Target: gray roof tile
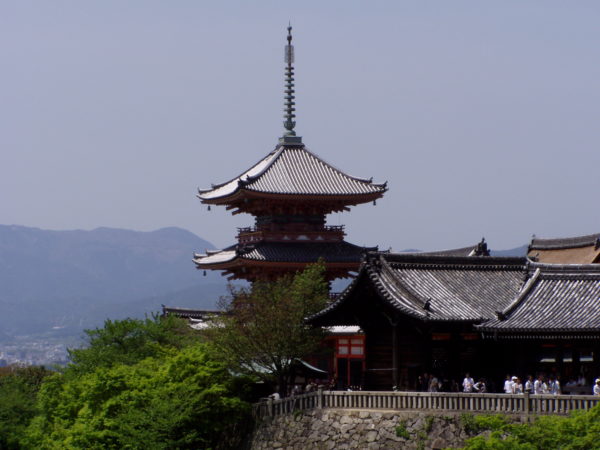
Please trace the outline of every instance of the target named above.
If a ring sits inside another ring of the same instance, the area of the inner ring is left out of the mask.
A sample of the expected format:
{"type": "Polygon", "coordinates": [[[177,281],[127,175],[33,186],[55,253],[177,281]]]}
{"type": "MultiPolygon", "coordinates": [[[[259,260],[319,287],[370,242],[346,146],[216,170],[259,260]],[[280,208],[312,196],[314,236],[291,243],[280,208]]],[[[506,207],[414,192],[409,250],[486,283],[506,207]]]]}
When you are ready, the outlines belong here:
{"type": "Polygon", "coordinates": [[[561,249],[585,247],[594,245],[597,246],[600,244],[600,234],[593,234],[589,235],[566,238],[532,238],[529,248],[531,250],[557,250],[561,249]]]}
{"type": "Polygon", "coordinates": [[[314,319],[326,316],[331,317],[354,293],[360,284],[367,278],[386,302],[400,312],[421,320],[440,321],[467,321],[478,322],[492,318],[496,310],[508,307],[524,283],[526,258],[486,257],[472,256],[468,257],[446,256],[426,254],[392,254],[380,252],[369,254],[361,266],[359,277],[350,285],[334,303],[313,317],[314,319]]]}
{"type": "MultiPolygon", "coordinates": [[[[262,242],[247,246],[234,246],[222,251],[221,253],[231,252],[235,248],[235,254],[230,258],[223,258],[228,262],[236,258],[258,261],[279,262],[297,262],[306,263],[315,262],[321,257],[327,262],[333,263],[342,262],[360,262],[363,252],[376,250],[373,248],[367,248],[354,245],[345,241],[324,243],[296,242],[289,243],[275,242],[262,242]]],[[[210,255],[196,255],[194,261],[200,269],[204,264],[214,264],[215,258],[220,253],[214,253],[210,255]]]]}
{"type": "Polygon", "coordinates": [[[531,285],[510,309],[504,311],[496,318],[481,325],[480,330],[488,332],[547,332],[600,331],[600,269],[595,266],[587,265],[548,265],[534,264],[531,269],[536,269],[538,275],[533,277],[531,285]]]}
{"type": "Polygon", "coordinates": [[[200,190],[198,196],[202,201],[213,201],[233,195],[242,189],[259,193],[295,195],[343,196],[383,194],[387,189],[386,184],[374,184],[371,180],[358,178],[350,176],[322,160],[303,146],[279,146],[272,152],[250,169],[234,179],[222,184],[214,186],[212,189],[200,190]]]}

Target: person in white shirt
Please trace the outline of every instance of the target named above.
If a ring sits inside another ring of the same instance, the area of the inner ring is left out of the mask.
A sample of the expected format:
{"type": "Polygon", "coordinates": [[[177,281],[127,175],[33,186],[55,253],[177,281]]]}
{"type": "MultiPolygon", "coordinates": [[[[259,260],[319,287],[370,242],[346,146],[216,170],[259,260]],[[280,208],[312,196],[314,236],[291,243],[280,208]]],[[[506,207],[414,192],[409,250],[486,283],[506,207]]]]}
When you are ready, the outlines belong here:
{"type": "Polygon", "coordinates": [[[474,381],[472,377],[471,378],[469,373],[466,373],[465,377],[462,384],[463,386],[463,392],[468,393],[472,393],[473,391],[474,381]]]}
{"type": "Polygon", "coordinates": [[[513,382],[510,375],[506,375],[506,378],[504,384],[504,392],[507,394],[512,394],[513,392],[513,382]]]}
{"type": "Polygon", "coordinates": [[[431,375],[431,377],[429,387],[429,392],[438,392],[439,388],[439,383],[437,378],[435,375],[431,375]]]}
{"type": "Polygon", "coordinates": [[[548,383],[544,380],[542,383],[542,393],[545,394],[549,394],[550,392],[550,387],[548,383]]]}
{"type": "Polygon", "coordinates": [[[598,396],[600,396],[600,378],[598,378],[595,380],[595,384],[593,388],[593,395],[598,396]]]}
{"type": "Polygon", "coordinates": [[[543,384],[544,386],[543,378],[540,374],[534,384],[534,394],[543,394],[543,384]]]}
{"type": "Polygon", "coordinates": [[[525,384],[525,393],[532,394],[534,390],[534,385],[533,378],[530,374],[525,384]]]}
{"type": "Polygon", "coordinates": [[[515,379],[513,386],[513,393],[516,394],[523,394],[523,384],[522,384],[520,379],[518,378],[515,379]]]}
{"type": "Polygon", "coordinates": [[[487,392],[487,388],[484,379],[480,379],[473,387],[474,390],[479,393],[485,393],[487,392]]]}
{"type": "Polygon", "coordinates": [[[560,382],[559,381],[558,377],[555,378],[551,377],[549,387],[549,392],[554,395],[558,395],[561,394],[560,382]]]}

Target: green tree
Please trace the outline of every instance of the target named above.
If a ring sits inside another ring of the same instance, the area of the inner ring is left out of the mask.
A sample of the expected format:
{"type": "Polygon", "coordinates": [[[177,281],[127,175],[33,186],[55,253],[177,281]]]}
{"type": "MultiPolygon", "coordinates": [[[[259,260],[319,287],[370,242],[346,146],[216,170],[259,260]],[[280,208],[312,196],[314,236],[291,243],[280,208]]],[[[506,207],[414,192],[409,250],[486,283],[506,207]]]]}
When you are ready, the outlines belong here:
{"type": "Polygon", "coordinates": [[[85,348],[68,350],[72,363],[69,367],[69,371],[80,373],[93,371],[100,367],[110,367],[117,364],[134,364],[148,357],[155,357],[163,354],[170,349],[182,348],[198,340],[197,334],[182,320],[173,316],[163,317],[154,315],[145,319],[106,320],[103,327],[85,331],[87,336],[88,344],[85,348]]]}
{"type": "Polygon", "coordinates": [[[297,358],[301,358],[314,351],[323,338],[323,331],[306,324],[305,319],[325,307],[328,299],[328,285],[324,278],[325,265],[321,262],[307,267],[303,272],[283,277],[273,282],[255,282],[250,289],[233,291],[231,296],[222,305],[227,313],[214,321],[205,334],[218,350],[218,355],[236,372],[247,373],[262,379],[269,380],[275,377],[279,385],[280,392],[284,394],[293,374],[292,365],[297,358]]]}
{"type": "Polygon", "coordinates": [[[531,423],[525,424],[513,424],[509,421],[496,420],[490,421],[485,418],[475,417],[475,421],[481,425],[480,429],[488,429],[492,432],[487,436],[478,436],[467,441],[465,448],[471,450],[560,450],[583,450],[600,449],[600,404],[588,411],[575,411],[568,416],[540,416],[531,423]]]}
{"type": "Polygon", "coordinates": [[[179,350],[167,350],[159,356],[147,358],[135,364],[116,364],[71,377],[58,374],[47,380],[39,394],[40,413],[32,422],[27,433],[25,444],[32,448],[62,449],[127,448],[131,449],[152,448],[160,449],[175,448],[233,448],[240,443],[236,439],[245,433],[240,428],[247,424],[249,405],[238,397],[234,379],[222,363],[215,362],[209,355],[206,344],[199,343],[179,350]]]}
{"type": "Polygon", "coordinates": [[[0,449],[14,449],[21,448],[21,439],[26,428],[33,417],[37,414],[36,397],[42,382],[51,372],[42,367],[18,367],[8,366],[0,369],[0,449]]]}

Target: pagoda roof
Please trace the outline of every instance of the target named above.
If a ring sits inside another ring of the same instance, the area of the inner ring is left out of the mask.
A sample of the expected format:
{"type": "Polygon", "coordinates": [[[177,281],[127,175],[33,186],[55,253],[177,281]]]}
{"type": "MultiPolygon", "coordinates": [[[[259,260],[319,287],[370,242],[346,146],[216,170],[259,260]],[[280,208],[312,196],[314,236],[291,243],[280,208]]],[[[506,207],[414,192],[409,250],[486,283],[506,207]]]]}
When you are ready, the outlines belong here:
{"type": "Polygon", "coordinates": [[[359,263],[363,253],[377,249],[375,248],[365,248],[344,241],[319,243],[305,242],[261,242],[250,245],[235,245],[219,251],[210,251],[205,254],[194,254],[194,261],[199,269],[209,268],[216,269],[230,267],[234,261],[252,261],[264,263],[312,263],[318,261],[321,257],[327,263],[359,263]]]}
{"type": "Polygon", "coordinates": [[[329,323],[339,309],[340,310],[355,297],[361,296],[360,284],[367,283],[373,287],[380,298],[399,313],[424,321],[461,321],[480,322],[491,319],[498,309],[507,307],[517,294],[524,282],[524,270],[528,260],[524,258],[470,256],[466,257],[420,254],[399,254],[372,252],[367,255],[359,270],[359,274],[338,299],[311,319],[329,323]]]}
{"type": "Polygon", "coordinates": [[[497,313],[497,317],[478,326],[479,330],[496,337],[513,338],[555,336],[563,334],[570,337],[574,334],[583,333],[593,333],[596,337],[600,336],[600,266],[591,264],[579,265],[538,264],[534,263],[529,266],[530,277],[519,294],[509,306],[497,313]]]}
{"type": "Polygon", "coordinates": [[[181,318],[191,319],[198,320],[206,320],[211,318],[215,316],[223,314],[223,311],[219,310],[208,310],[188,308],[172,307],[162,305],[163,316],[172,315],[181,318]]]}
{"type": "Polygon", "coordinates": [[[279,145],[264,158],[249,169],[231,180],[221,184],[213,185],[211,189],[199,190],[198,197],[205,203],[223,204],[241,197],[243,191],[260,195],[308,196],[335,197],[368,196],[364,201],[368,201],[381,197],[387,189],[386,184],[374,184],[371,179],[364,179],[350,176],[326,162],[307,149],[302,143],[298,145],[279,145]]]}

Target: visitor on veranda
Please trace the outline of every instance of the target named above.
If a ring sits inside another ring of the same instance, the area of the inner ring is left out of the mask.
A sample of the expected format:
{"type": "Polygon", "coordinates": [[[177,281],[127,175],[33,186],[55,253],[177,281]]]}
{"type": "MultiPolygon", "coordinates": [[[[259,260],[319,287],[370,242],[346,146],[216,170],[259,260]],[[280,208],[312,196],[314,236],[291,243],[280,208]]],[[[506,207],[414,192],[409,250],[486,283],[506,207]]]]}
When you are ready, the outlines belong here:
{"type": "Polygon", "coordinates": [[[532,394],[533,394],[534,390],[534,383],[532,375],[528,375],[528,378],[525,384],[525,388],[524,389],[525,393],[532,394]]]}
{"type": "Polygon", "coordinates": [[[462,384],[464,393],[472,393],[473,391],[474,384],[475,384],[473,379],[468,372],[466,374],[462,384]]]}

